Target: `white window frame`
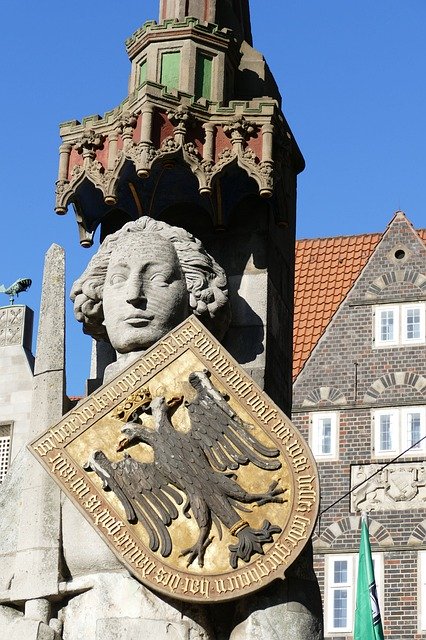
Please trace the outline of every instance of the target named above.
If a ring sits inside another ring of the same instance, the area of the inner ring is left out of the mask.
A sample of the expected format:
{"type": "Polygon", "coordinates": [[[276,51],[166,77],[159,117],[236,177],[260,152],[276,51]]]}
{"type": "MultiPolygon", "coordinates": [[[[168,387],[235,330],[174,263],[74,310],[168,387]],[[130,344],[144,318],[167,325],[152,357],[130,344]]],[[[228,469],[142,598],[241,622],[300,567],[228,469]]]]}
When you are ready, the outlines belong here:
{"type": "Polygon", "coordinates": [[[374,343],[376,347],[384,347],[397,346],[399,342],[399,307],[390,305],[382,305],[375,307],[374,311],[375,315],[375,338],[374,343]],[[394,315],[394,336],[393,340],[383,340],[381,334],[381,329],[382,313],[388,312],[392,311],[394,315]]]}
{"type": "MultiPolygon", "coordinates": [[[[372,410],[373,455],[377,458],[392,458],[406,450],[410,445],[408,423],[408,416],[412,413],[420,413],[420,439],[426,435],[426,406],[403,406],[405,407],[376,409],[372,410]],[[391,418],[391,433],[392,447],[388,450],[381,449],[380,443],[380,417],[388,414],[391,418]]],[[[406,457],[415,456],[424,457],[426,450],[426,438],[417,448],[412,449],[406,453],[406,457]]]]}
{"type": "Polygon", "coordinates": [[[338,436],[339,412],[321,411],[319,412],[314,412],[310,414],[310,444],[313,454],[317,460],[335,460],[338,456],[338,436]],[[324,419],[330,419],[331,423],[331,445],[329,453],[323,453],[321,445],[321,433],[320,435],[321,424],[324,419]]]}
{"type": "Polygon", "coordinates": [[[426,632],[426,551],[424,550],[418,552],[418,600],[417,598],[418,630],[420,634],[426,632]]]}
{"type": "Polygon", "coordinates": [[[426,344],[426,303],[422,302],[415,302],[396,305],[378,305],[373,308],[374,318],[374,337],[373,344],[375,348],[386,348],[398,346],[406,346],[422,344],[426,344]],[[407,314],[410,309],[420,310],[420,334],[418,338],[409,338],[407,335],[407,314]],[[383,340],[381,334],[381,327],[382,313],[392,311],[394,315],[394,336],[392,340],[383,340]]]}
{"type": "Polygon", "coordinates": [[[398,448],[400,444],[399,427],[399,414],[398,409],[388,408],[385,409],[373,410],[372,421],[373,421],[374,445],[374,452],[377,457],[394,457],[402,450],[398,448]],[[381,439],[381,417],[390,415],[390,429],[391,441],[393,446],[389,449],[382,449],[380,441],[381,439]]]}
{"type": "MultiPolygon", "coordinates": [[[[353,632],[354,617],[356,602],[357,575],[359,558],[358,554],[331,554],[326,556],[325,577],[325,604],[324,608],[325,620],[325,635],[345,635],[353,632]],[[339,587],[347,590],[347,601],[348,605],[347,614],[347,625],[344,627],[334,627],[334,593],[339,587]],[[348,579],[346,583],[334,583],[334,565],[336,561],[348,561],[348,579]]],[[[373,564],[382,620],[384,616],[383,589],[384,582],[383,579],[383,553],[372,553],[373,564]]]]}
{"type": "Polygon", "coordinates": [[[401,344],[407,345],[414,344],[421,344],[425,343],[425,303],[419,303],[411,304],[408,303],[401,305],[401,344]],[[418,309],[420,312],[420,334],[418,338],[407,338],[407,314],[410,309],[418,309]]]}
{"type": "Polygon", "coordinates": [[[356,592],[354,591],[355,585],[353,578],[355,572],[354,563],[354,555],[350,554],[343,554],[341,555],[329,555],[326,559],[326,593],[325,597],[326,601],[325,613],[326,631],[327,634],[343,633],[351,632],[353,628],[353,618],[356,592]],[[347,591],[347,625],[344,627],[335,627],[334,622],[334,594],[338,589],[347,591]],[[348,565],[348,579],[346,583],[334,583],[335,562],[347,561],[348,565]]]}

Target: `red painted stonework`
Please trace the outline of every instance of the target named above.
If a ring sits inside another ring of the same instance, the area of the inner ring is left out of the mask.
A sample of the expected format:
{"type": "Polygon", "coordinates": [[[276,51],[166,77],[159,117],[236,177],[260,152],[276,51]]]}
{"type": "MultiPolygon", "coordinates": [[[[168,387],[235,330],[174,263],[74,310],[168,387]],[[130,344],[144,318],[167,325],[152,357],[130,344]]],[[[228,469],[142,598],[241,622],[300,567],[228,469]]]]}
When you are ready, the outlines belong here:
{"type": "Polygon", "coordinates": [[[96,151],[96,160],[100,162],[105,169],[107,168],[108,162],[108,158],[109,142],[108,138],[104,141],[103,148],[96,151]]]}
{"type": "Polygon", "coordinates": [[[217,128],[216,132],[215,147],[215,162],[217,162],[220,154],[223,150],[228,149],[232,150],[232,146],[229,137],[225,133],[222,128],[217,128]]]}
{"type": "Polygon", "coordinates": [[[186,138],[188,142],[192,142],[195,146],[199,154],[203,157],[203,149],[205,141],[205,132],[201,124],[197,123],[195,127],[190,127],[187,133],[186,138]]]}
{"type": "Polygon", "coordinates": [[[77,150],[73,148],[71,151],[68,170],[68,180],[72,180],[72,171],[73,169],[76,165],[81,166],[83,165],[83,158],[81,154],[79,154],[77,150]]]}
{"type": "Polygon", "coordinates": [[[174,129],[173,125],[165,112],[160,112],[159,110],[155,110],[154,114],[153,123],[153,127],[152,140],[155,148],[160,148],[163,141],[167,138],[173,135],[174,129]]]}

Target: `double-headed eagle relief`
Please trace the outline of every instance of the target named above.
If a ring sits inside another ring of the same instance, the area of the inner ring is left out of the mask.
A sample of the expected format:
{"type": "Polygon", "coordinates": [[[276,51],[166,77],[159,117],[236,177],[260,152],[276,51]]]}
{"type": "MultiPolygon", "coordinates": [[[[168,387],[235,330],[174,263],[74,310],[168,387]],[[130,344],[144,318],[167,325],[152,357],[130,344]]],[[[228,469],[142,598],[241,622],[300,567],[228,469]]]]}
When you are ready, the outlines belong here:
{"type": "Polygon", "coordinates": [[[273,536],[282,532],[280,525],[265,520],[261,529],[253,528],[239,515],[239,511],[247,512],[247,505],[285,502],[285,490],[275,479],[266,490],[255,493],[247,491],[238,483],[238,471],[241,466],[251,464],[266,471],[275,471],[281,468],[278,449],[266,446],[250,433],[253,427],[243,422],[230,407],[225,398],[212,384],[207,371],[190,373],[189,382],[196,392],[195,399],[184,402],[190,418],[191,429],[188,433],[178,432],[171,423],[170,412],[185,400],[183,396],[166,401],[164,396],[153,397],[146,391],[143,404],[135,409],[131,420],[120,430],[125,437],[120,440],[117,450],[131,449],[141,443],[149,445],[154,450],[154,462],[142,464],[128,453],[119,462],[111,462],[101,450],[92,454],[85,468],[96,472],[102,480],[103,488],[114,492],[122,504],[129,522],[140,522],[148,532],[150,551],[159,551],[164,558],[171,556],[172,542],[168,529],[169,525],[179,517],[177,506],[184,504],[182,511],[187,518],[194,517],[199,529],[198,539],[192,546],[181,550],[180,554],[187,557],[189,567],[197,558],[199,567],[204,567],[205,551],[212,541],[210,535],[213,523],[221,540],[223,526],[239,541],[230,547],[229,563],[233,570],[237,568],[239,558],[247,564],[254,554],[264,554],[263,545],[273,542],[273,536]],[[145,428],[143,418],[145,413],[151,413],[154,419],[154,428],[145,428]]]}
{"type": "Polygon", "coordinates": [[[171,597],[196,602],[229,600],[257,590],[277,578],[282,578],[307,543],[314,527],[319,505],[318,477],[315,462],[304,440],[288,419],[195,317],[191,316],[157,342],[111,380],[91,394],[29,446],[55,480],[132,574],[146,585],[171,597]]]}

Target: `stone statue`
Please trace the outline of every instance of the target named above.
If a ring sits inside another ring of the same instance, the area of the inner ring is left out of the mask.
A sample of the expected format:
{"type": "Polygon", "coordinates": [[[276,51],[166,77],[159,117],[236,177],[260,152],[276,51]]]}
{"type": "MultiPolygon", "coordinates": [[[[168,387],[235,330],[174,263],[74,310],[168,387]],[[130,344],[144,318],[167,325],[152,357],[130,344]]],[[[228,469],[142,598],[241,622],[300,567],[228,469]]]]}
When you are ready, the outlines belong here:
{"type": "MultiPolygon", "coordinates": [[[[83,323],[84,331],[96,339],[109,341],[117,354],[117,361],[106,368],[105,380],[113,377],[169,331],[192,313],[196,314],[217,337],[223,337],[230,320],[226,275],[223,270],[204,249],[200,241],[184,230],[147,217],[143,217],[107,237],[81,276],[72,286],[71,295],[77,320],[83,323]]],[[[90,591],[73,598],[63,612],[64,636],[67,640],[109,638],[148,637],[188,637],[206,640],[217,640],[205,608],[167,599],[152,592],[132,578],[106,546],[100,543],[97,535],[66,499],[62,508],[63,553],[67,569],[72,576],[90,585],[90,591]],[[75,530],[81,531],[77,540],[75,530]]]]}
{"type": "MultiPolygon", "coordinates": [[[[204,249],[200,241],[184,230],[143,216],[138,221],[129,223],[106,239],[82,275],[73,285],[71,295],[77,320],[83,323],[84,331],[95,338],[109,341],[117,353],[117,362],[107,367],[105,378],[111,378],[191,313],[196,314],[219,339],[223,337],[230,319],[226,277],[224,271],[204,249]]],[[[312,613],[311,599],[318,601],[310,547],[289,571],[289,580],[276,582],[253,596],[242,598],[237,604],[227,603],[209,607],[173,601],[153,593],[131,577],[105,545],[100,545],[96,534],[66,500],[63,506],[63,533],[64,559],[71,575],[82,576],[89,573],[91,590],[71,600],[63,615],[66,640],[77,640],[82,633],[86,638],[111,637],[124,638],[126,633],[143,633],[145,637],[166,637],[169,628],[172,637],[211,640],[237,640],[249,637],[258,640],[289,637],[295,640],[319,640],[322,636],[320,611],[312,613]],[[115,617],[102,620],[105,607],[114,608],[115,617]],[[85,541],[83,549],[73,533],[78,526],[85,541]],[[132,618],[131,626],[126,626],[127,618],[132,618]],[[129,594],[129,599],[123,600],[123,593],[129,594]]]]}
{"type": "Polygon", "coordinates": [[[200,241],[184,230],[147,217],[142,217],[138,221],[129,223],[116,233],[108,236],[82,275],[73,285],[71,295],[77,320],[83,323],[84,332],[95,338],[109,341],[117,353],[117,363],[108,368],[107,377],[115,374],[192,313],[198,316],[209,330],[218,338],[222,338],[228,327],[230,319],[226,276],[224,271],[205,250],[200,241]]]}
{"type": "MultiPolygon", "coordinates": [[[[44,631],[51,630],[51,635],[42,636],[53,640],[126,640],[137,638],[204,640],[269,640],[289,638],[293,640],[321,640],[321,613],[312,603],[319,602],[309,545],[287,573],[287,579],[273,582],[263,590],[233,602],[199,605],[168,598],[153,592],[131,576],[108,547],[67,498],[63,496],[60,505],[53,500],[50,508],[57,511],[59,536],[52,527],[53,535],[60,545],[60,596],[53,601],[51,617],[56,628],[43,626],[44,631]]],[[[205,250],[200,241],[184,230],[144,216],[107,237],[80,278],[74,283],[71,294],[77,319],[83,323],[84,331],[98,340],[108,340],[117,353],[117,362],[109,366],[105,376],[112,377],[193,312],[220,340],[225,334],[230,318],[226,276],[223,270],[205,250]]],[[[31,607],[26,605],[27,620],[8,607],[0,607],[0,622],[5,621],[7,629],[10,616],[21,616],[17,622],[36,624],[31,618],[31,607]]],[[[37,618],[41,610],[49,605],[48,600],[40,600],[35,587],[32,596],[37,618]]],[[[41,640],[40,632],[25,634],[19,638],[41,640]]],[[[44,470],[39,468],[41,481],[48,479],[44,470]]],[[[41,500],[33,509],[46,510],[41,500]]],[[[18,471],[10,475],[12,481],[20,476],[18,471]]],[[[46,490],[41,482],[40,495],[46,490]]]]}

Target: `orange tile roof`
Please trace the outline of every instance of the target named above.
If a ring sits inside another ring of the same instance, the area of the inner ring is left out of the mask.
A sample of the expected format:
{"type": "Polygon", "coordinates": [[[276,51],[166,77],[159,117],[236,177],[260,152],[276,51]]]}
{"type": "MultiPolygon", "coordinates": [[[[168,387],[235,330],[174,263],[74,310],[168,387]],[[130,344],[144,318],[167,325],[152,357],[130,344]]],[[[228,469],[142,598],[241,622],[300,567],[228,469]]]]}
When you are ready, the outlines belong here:
{"type": "Polygon", "coordinates": [[[364,234],[366,235],[299,240],[296,242],[295,295],[293,349],[293,380],[299,374],[311,352],[326,328],[335,312],[369,258],[381,237],[381,234],[364,234]]]}
{"type": "MultiPolygon", "coordinates": [[[[313,239],[296,240],[295,293],[293,350],[293,380],[297,377],[321,336],[372,254],[383,234],[376,233],[360,235],[313,239]]],[[[416,230],[420,238],[426,243],[426,230],[416,230]]]]}

